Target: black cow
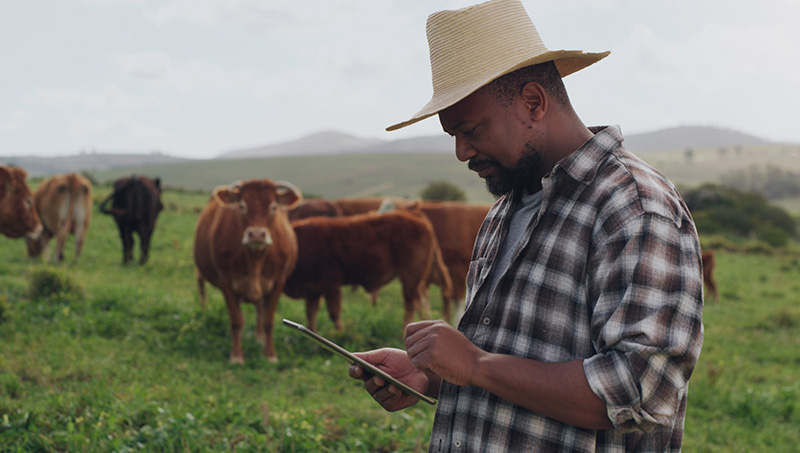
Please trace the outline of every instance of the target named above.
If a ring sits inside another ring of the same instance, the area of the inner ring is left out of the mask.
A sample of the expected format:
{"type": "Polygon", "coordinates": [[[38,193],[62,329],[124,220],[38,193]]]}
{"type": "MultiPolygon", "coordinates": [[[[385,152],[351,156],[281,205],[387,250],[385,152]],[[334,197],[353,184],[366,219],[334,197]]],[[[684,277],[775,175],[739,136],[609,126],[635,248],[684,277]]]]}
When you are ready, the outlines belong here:
{"type": "Polygon", "coordinates": [[[114,191],[100,204],[99,211],[113,216],[117,224],[123,245],[123,265],[133,260],[133,232],[139,234],[141,254],[139,264],[147,263],[151,237],[153,233],[157,217],[163,206],[161,199],[161,187],[159,178],[152,179],[142,176],[134,175],[117,179],[114,184],[114,191]],[[111,209],[107,208],[111,201],[111,209]]]}

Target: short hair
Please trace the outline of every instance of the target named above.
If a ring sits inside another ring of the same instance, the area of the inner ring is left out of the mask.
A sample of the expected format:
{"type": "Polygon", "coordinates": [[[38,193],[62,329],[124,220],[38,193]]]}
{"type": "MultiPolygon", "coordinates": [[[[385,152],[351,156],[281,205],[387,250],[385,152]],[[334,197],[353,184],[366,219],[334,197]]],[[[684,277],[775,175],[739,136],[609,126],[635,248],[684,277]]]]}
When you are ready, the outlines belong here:
{"type": "Polygon", "coordinates": [[[540,84],[544,89],[555,101],[564,106],[569,105],[569,98],[561,76],[558,71],[553,61],[549,61],[525,67],[504,75],[500,76],[481,88],[489,94],[494,95],[500,105],[506,107],[510,105],[525,84],[532,82],[540,84]]]}

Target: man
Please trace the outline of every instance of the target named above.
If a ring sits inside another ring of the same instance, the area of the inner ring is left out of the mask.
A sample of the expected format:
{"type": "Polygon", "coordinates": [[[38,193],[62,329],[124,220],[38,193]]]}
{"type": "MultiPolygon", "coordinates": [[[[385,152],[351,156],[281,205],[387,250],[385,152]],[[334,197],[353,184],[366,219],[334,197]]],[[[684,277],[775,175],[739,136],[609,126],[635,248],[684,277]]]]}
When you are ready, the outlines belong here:
{"type": "MultiPolygon", "coordinates": [[[[455,138],[456,156],[484,179],[490,192],[499,197],[478,233],[469,272],[465,312],[456,329],[441,320],[410,323],[405,332],[406,351],[385,348],[359,355],[423,393],[439,399],[429,450],[434,451],[680,451],[689,379],[703,344],[700,244],[689,211],[670,182],[623,147],[619,127],[586,128],[572,108],[561,78],[604,58],[607,54],[547,50],[519,1],[494,0],[457,11],[444,11],[430,15],[427,26],[434,88],[433,99],[409,121],[390,127],[389,131],[437,114],[444,130],[455,138]]],[[[364,381],[365,388],[387,411],[399,410],[416,403],[416,399],[353,365],[350,376],[364,381]]]]}

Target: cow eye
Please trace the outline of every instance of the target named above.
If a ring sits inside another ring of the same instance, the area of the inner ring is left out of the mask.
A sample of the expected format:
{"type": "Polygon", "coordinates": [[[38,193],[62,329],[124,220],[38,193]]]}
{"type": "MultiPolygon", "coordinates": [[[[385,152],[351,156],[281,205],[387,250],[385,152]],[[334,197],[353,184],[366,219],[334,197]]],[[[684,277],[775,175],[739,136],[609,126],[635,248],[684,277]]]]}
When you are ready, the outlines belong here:
{"type": "Polygon", "coordinates": [[[248,213],[247,212],[247,205],[245,201],[240,201],[239,204],[240,211],[244,214],[248,213]]]}
{"type": "Polygon", "coordinates": [[[270,214],[274,214],[277,210],[278,207],[276,203],[272,203],[270,206],[270,214]]]}

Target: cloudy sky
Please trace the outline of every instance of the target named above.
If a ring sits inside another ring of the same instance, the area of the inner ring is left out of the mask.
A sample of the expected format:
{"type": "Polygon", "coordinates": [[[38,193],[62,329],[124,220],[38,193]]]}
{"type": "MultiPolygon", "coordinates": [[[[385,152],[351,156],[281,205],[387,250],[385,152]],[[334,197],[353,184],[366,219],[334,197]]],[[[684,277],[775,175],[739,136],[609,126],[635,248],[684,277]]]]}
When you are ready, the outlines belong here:
{"type": "MultiPolygon", "coordinates": [[[[68,155],[86,151],[111,152],[154,152],[193,158],[209,158],[230,150],[280,142],[331,129],[369,138],[393,139],[442,133],[435,117],[394,133],[384,132],[386,126],[407,119],[428,101],[432,92],[425,30],[426,15],[437,10],[459,8],[476,2],[467,0],[0,0],[0,155],[68,155]]],[[[570,0],[523,0],[548,48],[612,52],[600,63],[564,79],[576,109],[588,125],[619,124],[629,134],[682,125],[711,125],[734,129],[770,140],[800,143],[800,0],[570,0]]]]}

